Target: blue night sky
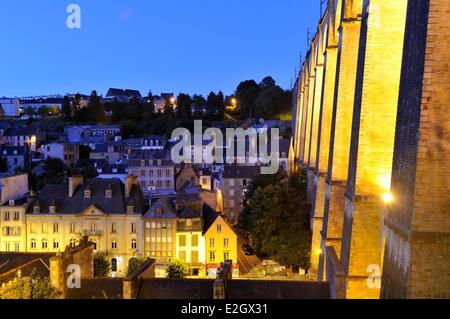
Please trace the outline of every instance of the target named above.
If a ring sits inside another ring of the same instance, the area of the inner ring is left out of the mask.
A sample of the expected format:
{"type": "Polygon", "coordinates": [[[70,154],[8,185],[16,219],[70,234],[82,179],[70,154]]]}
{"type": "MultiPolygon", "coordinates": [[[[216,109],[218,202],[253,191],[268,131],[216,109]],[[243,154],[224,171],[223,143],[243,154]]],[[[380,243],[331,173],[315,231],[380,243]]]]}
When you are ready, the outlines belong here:
{"type": "Polygon", "coordinates": [[[105,0],[0,0],[0,95],[7,97],[79,92],[88,94],[94,89],[103,95],[109,87],[138,89],[145,95],[151,89],[154,94],[162,92],[179,92],[207,94],[211,90],[221,90],[226,94],[231,94],[241,80],[252,79],[258,81],[270,74],[283,88],[289,88],[295,69],[299,64],[299,54],[306,49],[306,31],[309,26],[314,33],[319,17],[319,0],[105,0]],[[81,29],[69,29],[66,25],[66,8],[71,2],[81,6],[81,29]]]}

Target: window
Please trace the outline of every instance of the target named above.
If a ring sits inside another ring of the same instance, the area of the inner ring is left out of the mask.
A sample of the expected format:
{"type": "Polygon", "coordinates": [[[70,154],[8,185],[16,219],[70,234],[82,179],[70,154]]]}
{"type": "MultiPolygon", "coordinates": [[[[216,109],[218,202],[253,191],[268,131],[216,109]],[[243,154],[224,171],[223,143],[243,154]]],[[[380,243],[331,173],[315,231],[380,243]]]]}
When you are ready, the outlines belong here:
{"type": "Polygon", "coordinates": [[[18,212],[14,212],[13,215],[13,220],[15,221],[19,221],[20,219],[20,213],[18,212]]]}
{"type": "Polygon", "coordinates": [[[162,208],[158,207],[157,209],[156,207],[156,216],[162,216],[163,212],[162,208]]]}
{"type": "Polygon", "coordinates": [[[157,188],[162,188],[163,183],[161,182],[163,181],[157,181],[157,188]]]}
{"type": "Polygon", "coordinates": [[[146,171],[145,170],[141,170],[140,172],[140,176],[143,177],[147,176],[146,175],[146,171]]]}
{"type": "Polygon", "coordinates": [[[136,228],[136,223],[132,222],[134,223],[131,223],[131,232],[132,234],[136,234],[137,226],[136,228]]]}
{"type": "Polygon", "coordinates": [[[168,168],[166,171],[166,175],[168,178],[171,174],[171,172],[168,168]]]}
{"type": "Polygon", "coordinates": [[[59,249],[59,241],[55,240],[53,242],[53,249],[59,249]]]}
{"type": "Polygon", "coordinates": [[[35,239],[31,239],[31,244],[30,242],[31,249],[36,249],[37,248],[36,244],[36,240],[35,239]]]}
{"type": "Polygon", "coordinates": [[[179,238],[179,246],[184,247],[186,246],[186,235],[180,235],[179,238]]]}
{"type": "Polygon", "coordinates": [[[202,184],[205,185],[208,183],[207,180],[207,178],[202,178],[202,184]]]}
{"type": "Polygon", "coordinates": [[[112,259],[111,260],[111,271],[113,272],[117,272],[118,269],[117,264],[117,260],[118,259],[114,258],[112,259]]]}
{"type": "Polygon", "coordinates": [[[111,226],[111,233],[116,234],[117,232],[116,223],[112,223],[111,226]]]}
{"type": "Polygon", "coordinates": [[[91,191],[89,190],[85,190],[84,193],[84,198],[87,199],[91,198],[91,191]]]}
{"type": "Polygon", "coordinates": [[[5,243],[5,251],[8,252],[9,252],[11,248],[10,247],[10,243],[5,243]]]}
{"type": "Polygon", "coordinates": [[[136,239],[132,239],[131,246],[132,249],[137,249],[137,240],[136,239]]]}
{"type": "Polygon", "coordinates": [[[111,244],[111,248],[113,249],[117,249],[117,241],[113,240],[111,244]]]}
{"type": "Polygon", "coordinates": [[[48,232],[48,227],[47,223],[43,223],[42,226],[42,233],[47,234],[48,232]]]}
{"type": "Polygon", "coordinates": [[[59,224],[58,223],[54,223],[53,226],[53,233],[59,233],[59,224]]]}
{"type": "Polygon", "coordinates": [[[195,265],[199,263],[199,255],[198,251],[192,251],[191,254],[191,264],[194,264],[195,265]]]}
{"type": "Polygon", "coordinates": [[[158,170],[157,172],[157,176],[160,177],[162,177],[162,170],[158,170]]]}
{"type": "Polygon", "coordinates": [[[10,219],[10,213],[9,212],[5,212],[4,215],[4,221],[9,221],[10,219]]]}
{"type": "Polygon", "coordinates": [[[70,233],[73,234],[76,232],[75,225],[75,223],[70,223],[70,233]]]}
{"type": "Polygon", "coordinates": [[[166,181],[166,186],[167,188],[171,187],[171,182],[170,181],[166,181]]]}
{"type": "Polygon", "coordinates": [[[77,244],[75,239],[71,239],[70,241],[70,245],[72,248],[76,247],[77,244]]]}
{"type": "Polygon", "coordinates": [[[224,248],[228,248],[229,246],[229,239],[228,238],[224,238],[224,248]]]}
{"type": "Polygon", "coordinates": [[[212,237],[210,240],[210,247],[213,248],[214,248],[215,244],[215,241],[212,237]]]}
{"type": "Polygon", "coordinates": [[[46,239],[43,239],[42,242],[42,249],[47,249],[48,247],[48,243],[46,239]]]}
{"type": "Polygon", "coordinates": [[[198,239],[198,235],[193,235],[191,239],[191,245],[195,247],[199,246],[198,245],[199,240],[198,239]]]}
{"type": "Polygon", "coordinates": [[[15,252],[19,252],[20,250],[20,243],[14,243],[14,250],[15,252]]]}
{"type": "Polygon", "coordinates": [[[217,229],[217,233],[221,233],[222,231],[222,225],[221,224],[217,224],[216,229],[217,229]]]}
{"type": "Polygon", "coordinates": [[[92,243],[93,241],[94,247],[93,248],[95,252],[97,249],[97,242],[95,240],[91,240],[92,243]]]}
{"type": "Polygon", "coordinates": [[[215,262],[215,252],[210,252],[210,256],[209,259],[210,257],[210,262],[215,262]]]}
{"type": "Polygon", "coordinates": [[[226,252],[224,254],[224,260],[229,260],[229,254],[230,253],[226,252]]]}

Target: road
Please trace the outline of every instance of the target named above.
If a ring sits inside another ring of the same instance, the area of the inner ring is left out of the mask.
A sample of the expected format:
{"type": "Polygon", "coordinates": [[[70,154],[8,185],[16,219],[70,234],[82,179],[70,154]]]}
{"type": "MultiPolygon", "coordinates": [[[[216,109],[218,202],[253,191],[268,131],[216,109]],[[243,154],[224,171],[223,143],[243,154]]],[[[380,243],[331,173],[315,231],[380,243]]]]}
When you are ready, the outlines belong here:
{"type": "Polygon", "coordinates": [[[262,261],[257,257],[255,255],[251,256],[246,256],[242,248],[243,245],[248,244],[248,240],[244,237],[241,231],[235,228],[234,230],[238,236],[238,259],[240,274],[241,276],[252,277],[259,277],[255,272],[255,268],[262,264],[262,261]]]}

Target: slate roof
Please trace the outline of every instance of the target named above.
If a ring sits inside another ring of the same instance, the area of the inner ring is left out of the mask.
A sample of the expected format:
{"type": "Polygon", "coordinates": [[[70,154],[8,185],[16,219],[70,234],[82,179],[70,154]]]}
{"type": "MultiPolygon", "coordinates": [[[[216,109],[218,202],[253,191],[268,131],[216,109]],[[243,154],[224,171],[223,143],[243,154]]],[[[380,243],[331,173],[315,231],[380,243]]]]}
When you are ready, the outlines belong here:
{"type": "Polygon", "coordinates": [[[166,197],[161,197],[147,212],[144,216],[144,218],[149,218],[168,219],[176,219],[177,217],[176,211],[170,199],[166,197]],[[157,215],[156,212],[157,208],[161,208],[162,210],[162,215],[157,215]]]}
{"type": "MultiPolygon", "coordinates": [[[[49,207],[52,202],[56,202],[56,214],[78,214],[93,205],[102,211],[107,214],[127,214],[127,205],[131,198],[135,205],[135,214],[142,214],[145,206],[142,192],[138,185],[133,185],[132,189],[130,193],[130,198],[125,198],[125,188],[122,182],[118,179],[91,179],[86,181],[76,189],[73,197],[69,197],[69,184],[46,185],[42,191],[38,195],[36,199],[40,207],[40,214],[49,214],[49,207]],[[88,189],[92,191],[91,198],[84,198],[84,191],[88,189]],[[106,198],[106,189],[112,188],[112,198],[106,198]]],[[[33,208],[37,202],[33,202],[28,209],[28,214],[33,214],[33,208]]]]}
{"type": "Polygon", "coordinates": [[[22,277],[27,277],[33,275],[36,277],[38,276],[43,277],[48,277],[50,273],[49,269],[50,263],[50,258],[56,255],[52,253],[0,253],[0,283],[12,281],[17,275],[17,271],[20,270],[22,274],[22,277]]]}
{"type": "Polygon", "coordinates": [[[6,130],[3,135],[6,136],[27,136],[36,135],[39,131],[40,130],[36,127],[27,125],[17,125],[13,127],[6,130]]]}

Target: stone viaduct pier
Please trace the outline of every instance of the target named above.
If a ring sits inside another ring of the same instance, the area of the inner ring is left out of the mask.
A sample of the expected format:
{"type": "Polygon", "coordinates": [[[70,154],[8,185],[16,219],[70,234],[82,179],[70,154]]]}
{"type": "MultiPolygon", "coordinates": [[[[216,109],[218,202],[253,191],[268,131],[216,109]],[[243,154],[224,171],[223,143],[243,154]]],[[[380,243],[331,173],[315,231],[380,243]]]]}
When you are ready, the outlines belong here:
{"type": "Polygon", "coordinates": [[[312,204],[311,225],[313,232],[311,276],[318,281],[343,282],[341,296],[348,298],[450,298],[450,0],[329,0],[299,74],[294,91],[294,135],[291,147],[290,170],[306,169],[308,178],[308,197],[312,204]]]}

